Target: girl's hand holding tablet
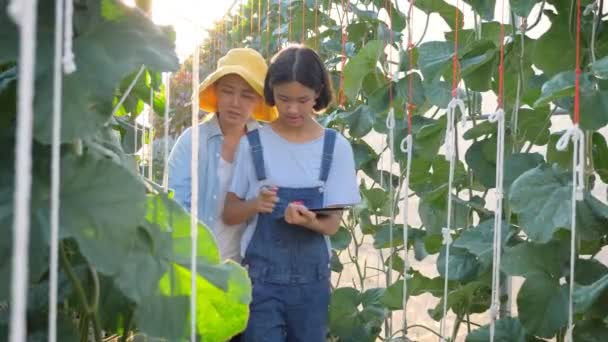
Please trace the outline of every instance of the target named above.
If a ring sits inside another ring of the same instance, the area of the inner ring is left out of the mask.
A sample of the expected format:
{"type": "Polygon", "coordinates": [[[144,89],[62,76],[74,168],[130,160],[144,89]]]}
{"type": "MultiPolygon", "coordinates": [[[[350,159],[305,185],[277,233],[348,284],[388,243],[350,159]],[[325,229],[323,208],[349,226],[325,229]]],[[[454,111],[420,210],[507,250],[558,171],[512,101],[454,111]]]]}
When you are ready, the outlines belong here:
{"type": "Polygon", "coordinates": [[[317,215],[313,212],[307,209],[304,205],[297,203],[290,203],[286,208],[284,217],[286,222],[290,224],[298,225],[308,227],[312,227],[317,221],[317,215]]]}

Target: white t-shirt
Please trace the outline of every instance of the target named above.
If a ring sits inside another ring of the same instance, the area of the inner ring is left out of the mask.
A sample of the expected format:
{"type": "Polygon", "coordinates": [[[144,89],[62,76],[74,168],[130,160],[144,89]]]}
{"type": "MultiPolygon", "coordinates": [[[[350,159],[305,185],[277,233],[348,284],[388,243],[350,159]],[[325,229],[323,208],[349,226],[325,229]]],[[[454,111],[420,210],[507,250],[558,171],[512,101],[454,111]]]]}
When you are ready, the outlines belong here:
{"type": "Polygon", "coordinates": [[[218,174],[220,201],[218,207],[217,218],[214,222],[212,229],[217,241],[222,260],[230,259],[240,263],[241,259],[240,254],[240,242],[246,224],[230,225],[226,225],[221,218],[224,203],[227,191],[234,173],[234,165],[226,161],[221,157],[220,157],[218,165],[218,174]]]}
{"type": "MultiPolygon", "coordinates": [[[[267,181],[263,183],[257,180],[249,143],[246,136],[241,139],[235,159],[235,170],[229,190],[241,199],[250,200],[257,196],[262,185],[272,185],[280,187],[305,188],[323,185],[319,179],[323,150],[324,137],[303,143],[293,143],[286,140],[275,132],[269,124],[259,128],[260,139],[263,151],[267,181]]],[[[324,185],[324,206],[347,205],[354,205],[360,202],[353,151],[347,139],[337,133],[331,167],[327,181],[324,185]]],[[[257,215],[248,221],[241,243],[241,254],[243,257],[255,230],[257,219],[257,215]]],[[[329,238],[325,237],[329,247],[329,238]]]]}

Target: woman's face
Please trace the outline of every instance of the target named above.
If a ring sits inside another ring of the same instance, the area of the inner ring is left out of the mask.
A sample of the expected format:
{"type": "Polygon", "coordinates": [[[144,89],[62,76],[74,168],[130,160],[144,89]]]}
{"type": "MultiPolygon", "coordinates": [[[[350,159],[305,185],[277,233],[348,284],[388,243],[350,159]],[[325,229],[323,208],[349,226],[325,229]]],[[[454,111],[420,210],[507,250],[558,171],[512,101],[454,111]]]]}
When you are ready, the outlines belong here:
{"type": "Polygon", "coordinates": [[[254,110],[261,100],[261,96],[257,94],[253,88],[241,77],[232,73],[223,77],[217,81],[215,85],[217,96],[217,106],[219,115],[218,118],[221,124],[228,125],[245,125],[250,118],[254,110]]]}
{"type": "Polygon", "coordinates": [[[273,91],[275,103],[279,113],[279,117],[278,119],[288,126],[293,127],[300,127],[306,120],[310,119],[310,116],[313,112],[318,94],[312,89],[307,87],[296,81],[286,82],[274,86],[273,91]]]}

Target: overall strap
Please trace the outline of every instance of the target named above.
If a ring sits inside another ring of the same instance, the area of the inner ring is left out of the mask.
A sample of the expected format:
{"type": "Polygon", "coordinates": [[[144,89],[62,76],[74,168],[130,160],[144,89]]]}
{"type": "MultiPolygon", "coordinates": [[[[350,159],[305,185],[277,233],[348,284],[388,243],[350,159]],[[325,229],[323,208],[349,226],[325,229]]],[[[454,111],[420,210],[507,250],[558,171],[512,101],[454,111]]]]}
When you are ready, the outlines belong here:
{"type": "Polygon", "coordinates": [[[258,129],[254,129],[247,133],[247,138],[250,145],[252,156],[253,161],[258,182],[259,181],[266,180],[266,176],[264,164],[263,150],[258,129]]]}
{"type": "Polygon", "coordinates": [[[336,131],[332,129],[325,129],[324,141],[323,146],[323,151],[321,167],[320,175],[319,179],[324,182],[326,182],[328,178],[331,165],[333,160],[333,156],[336,138],[336,131]]]}

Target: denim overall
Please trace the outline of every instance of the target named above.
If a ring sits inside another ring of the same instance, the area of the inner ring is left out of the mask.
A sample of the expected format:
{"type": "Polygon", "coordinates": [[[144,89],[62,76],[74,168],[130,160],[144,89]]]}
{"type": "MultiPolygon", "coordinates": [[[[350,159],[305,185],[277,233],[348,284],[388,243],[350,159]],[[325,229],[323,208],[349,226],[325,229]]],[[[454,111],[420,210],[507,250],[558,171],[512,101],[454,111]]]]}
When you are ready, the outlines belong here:
{"type": "MultiPolygon", "coordinates": [[[[253,286],[253,298],[250,307],[250,318],[243,338],[243,342],[283,342],[325,342],[326,338],[330,285],[329,257],[324,235],[300,226],[288,224],[283,217],[285,210],[289,203],[300,200],[308,208],[318,208],[323,206],[324,186],[305,188],[278,188],[279,201],[272,214],[259,214],[255,232],[245,254],[244,263],[248,269],[253,286]]],[[[333,157],[336,134],[334,130],[325,130],[323,149],[319,179],[323,185],[327,180],[333,157]]],[[[263,154],[258,131],[254,130],[247,135],[251,148],[257,178],[261,182],[266,180],[263,154]]]]}

